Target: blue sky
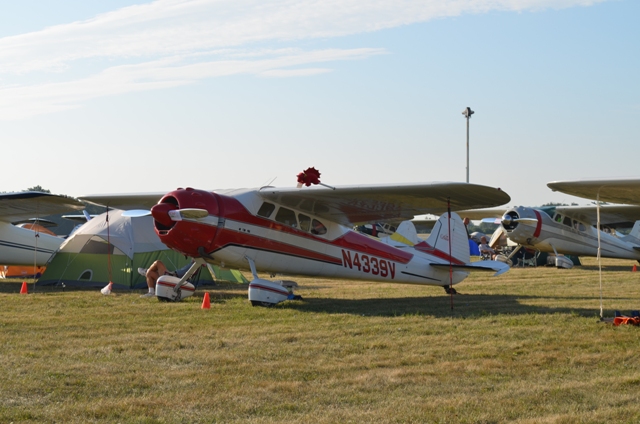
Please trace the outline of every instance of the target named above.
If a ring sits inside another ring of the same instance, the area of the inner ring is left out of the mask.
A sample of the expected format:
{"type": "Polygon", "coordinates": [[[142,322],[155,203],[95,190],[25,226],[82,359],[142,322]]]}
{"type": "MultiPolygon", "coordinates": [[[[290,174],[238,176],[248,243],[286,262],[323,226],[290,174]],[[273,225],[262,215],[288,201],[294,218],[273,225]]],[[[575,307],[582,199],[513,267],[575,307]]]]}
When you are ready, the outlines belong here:
{"type": "Polygon", "coordinates": [[[470,123],[470,182],[500,187],[512,196],[511,205],[537,205],[551,201],[586,203],[581,199],[550,191],[545,183],[555,180],[636,176],[640,104],[640,56],[638,52],[640,2],[629,0],[432,0],[327,1],[160,0],[156,1],[86,0],[53,2],[41,0],[0,1],[0,134],[12,156],[5,156],[2,191],[17,191],[39,184],[53,192],[77,196],[83,194],[171,190],[177,187],[220,188],[256,187],[272,181],[275,186],[294,186],[296,174],[312,165],[321,171],[323,183],[334,185],[466,180],[466,123],[461,111],[469,105],[475,112],[470,123]]]}

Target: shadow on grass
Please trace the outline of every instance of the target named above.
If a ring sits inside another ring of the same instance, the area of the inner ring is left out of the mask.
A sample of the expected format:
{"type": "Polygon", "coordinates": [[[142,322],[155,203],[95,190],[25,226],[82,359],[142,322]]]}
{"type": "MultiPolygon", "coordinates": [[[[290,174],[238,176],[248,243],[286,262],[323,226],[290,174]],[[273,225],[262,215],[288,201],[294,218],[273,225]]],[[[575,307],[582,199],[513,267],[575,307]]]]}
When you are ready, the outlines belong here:
{"type": "MultiPolygon", "coordinates": [[[[522,315],[527,314],[570,314],[587,317],[599,318],[599,298],[568,298],[568,300],[593,300],[594,308],[550,307],[522,304],[523,299],[540,299],[544,297],[513,295],[471,295],[455,296],[452,303],[450,295],[444,295],[440,297],[417,297],[366,299],[320,299],[306,298],[300,302],[285,302],[277,306],[302,312],[326,313],[331,314],[348,314],[366,316],[393,316],[414,315],[440,317],[471,317],[506,314],[522,315]]],[[[552,296],[545,296],[544,298],[559,299],[552,296]]]]}
{"type": "MultiPolygon", "coordinates": [[[[533,314],[569,314],[587,317],[599,318],[599,297],[572,297],[548,295],[538,296],[492,294],[459,294],[452,297],[444,293],[440,296],[361,299],[346,299],[305,297],[303,301],[286,301],[274,307],[310,313],[347,314],[365,316],[400,316],[413,315],[439,317],[472,317],[508,314],[518,315],[533,314]],[[557,307],[549,307],[523,304],[523,300],[552,299],[556,302],[566,300],[566,303],[592,301],[593,308],[557,307]]],[[[221,282],[215,285],[199,286],[193,298],[201,301],[205,292],[210,293],[212,303],[234,299],[247,299],[247,284],[221,282]]],[[[95,292],[99,290],[94,287],[37,286],[34,291],[33,283],[28,282],[29,294],[73,292],[95,292]]],[[[0,293],[19,293],[22,283],[18,281],[0,282],[0,293]]],[[[134,289],[113,291],[116,294],[141,294],[143,290],[134,289]]]]}

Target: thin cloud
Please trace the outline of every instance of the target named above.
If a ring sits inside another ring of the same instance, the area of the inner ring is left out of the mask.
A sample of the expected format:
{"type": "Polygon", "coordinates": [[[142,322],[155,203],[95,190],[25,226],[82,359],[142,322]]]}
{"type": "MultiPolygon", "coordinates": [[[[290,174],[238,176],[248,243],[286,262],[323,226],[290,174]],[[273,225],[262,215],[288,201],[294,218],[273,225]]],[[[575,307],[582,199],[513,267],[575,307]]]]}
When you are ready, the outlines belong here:
{"type": "Polygon", "coordinates": [[[605,0],[458,0],[454,1],[434,0],[383,0],[372,2],[357,0],[331,0],[299,2],[287,0],[265,2],[261,0],[158,0],[151,3],[127,7],[99,15],[92,19],[49,27],[39,31],[0,39],[0,74],[64,70],[74,61],[86,58],[143,58],[174,55],[265,42],[334,37],[373,31],[467,13],[484,13],[492,10],[519,11],[589,5],[605,0]]]}
{"type": "Polygon", "coordinates": [[[592,5],[606,0],[382,0],[372,2],[353,0],[294,1],[288,0],[157,0],[150,3],[131,6],[98,15],[91,19],[48,27],[36,32],[0,38],[0,101],[0,119],[12,119],[76,107],[91,98],[134,91],[157,89],[192,83],[203,78],[242,73],[273,77],[310,76],[332,71],[328,68],[304,68],[306,64],[366,58],[384,52],[378,49],[298,51],[285,44],[308,39],[326,39],[407,25],[439,18],[495,11],[533,11],[542,9],[592,5]],[[33,108],[35,100],[45,102],[33,108]],[[49,82],[34,85],[33,80],[49,82]],[[273,49],[274,43],[282,47],[273,49]]]}
{"type": "Polygon", "coordinates": [[[331,69],[323,68],[306,68],[302,69],[276,69],[263,72],[259,75],[266,77],[271,77],[282,78],[286,77],[307,76],[316,75],[331,72],[333,71],[331,69]]]}
{"type": "Polygon", "coordinates": [[[191,84],[202,79],[241,74],[247,74],[274,77],[313,75],[329,72],[331,69],[319,68],[285,69],[315,63],[361,59],[385,53],[384,49],[354,49],[348,50],[331,49],[306,52],[298,51],[294,54],[276,56],[259,60],[217,60],[187,64],[183,64],[183,58],[170,58],[133,65],[122,65],[109,68],[95,75],[67,82],[0,88],[0,120],[15,120],[41,114],[58,112],[75,108],[90,99],[127,93],[161,89],[191,84]]]}

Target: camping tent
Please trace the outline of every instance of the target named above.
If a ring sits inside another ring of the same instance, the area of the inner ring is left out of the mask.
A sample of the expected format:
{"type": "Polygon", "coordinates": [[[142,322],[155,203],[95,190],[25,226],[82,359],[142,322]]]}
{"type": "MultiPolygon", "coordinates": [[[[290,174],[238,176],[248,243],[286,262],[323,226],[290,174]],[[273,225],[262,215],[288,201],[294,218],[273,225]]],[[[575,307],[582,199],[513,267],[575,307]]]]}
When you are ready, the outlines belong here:
{"type": "MultiPolygon", "coordinates": [[[[145,277],[136,272],[139,267],[146,268],[158,259],[162,260],[169,269],[178,269],[187,264],[190,259],[166,247],[160,240],[153,227],[153,218],[149,216],[130,217],[122,215],[122,210],[111,210],[90,220],[70,236],[51,257],[42,276],[38,281],[38,285],[62,284],[95,287],[103,287],[111,281],[114,288],[146,288],[145,277]]],[[[248,282],[239,271],[221,269],[214,266],[215,279],[238,282],[248,282]]],[[[190,280],[196,285],[212,281],[211,273],[205,268],[201,268],[200,272],[190,280]]]]}

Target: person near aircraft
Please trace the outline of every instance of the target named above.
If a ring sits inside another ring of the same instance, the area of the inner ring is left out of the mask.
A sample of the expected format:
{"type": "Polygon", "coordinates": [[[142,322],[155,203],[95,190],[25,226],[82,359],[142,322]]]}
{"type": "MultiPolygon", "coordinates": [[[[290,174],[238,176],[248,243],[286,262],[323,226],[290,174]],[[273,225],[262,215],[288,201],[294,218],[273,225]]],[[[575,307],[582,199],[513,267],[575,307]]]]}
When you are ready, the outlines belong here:
{"type": "Polygon", "coordinates": [[[146,298],[155,296],[155,289],[157,280],[160,276],[167,275],[182,278],[192,265],[193,261],[181,268],[174,271],[169,271],[165,264],[161,260],[157,260],[148,268],[138,268],[138,272],[146,278],[148,288],[148,292],[140,297],[146,298]]]}
{"type": "Polygon", "coordinates": [[[485,257],[486,255],[487,259],[495,259],[496,251],[488,245],[487,240],[485,236],[481,236],[481,241],[479,245],[479,249],[481,256],[485,257]]]}

